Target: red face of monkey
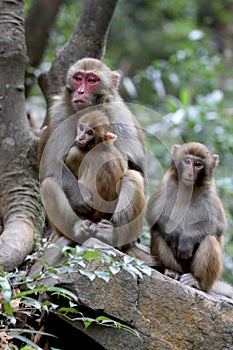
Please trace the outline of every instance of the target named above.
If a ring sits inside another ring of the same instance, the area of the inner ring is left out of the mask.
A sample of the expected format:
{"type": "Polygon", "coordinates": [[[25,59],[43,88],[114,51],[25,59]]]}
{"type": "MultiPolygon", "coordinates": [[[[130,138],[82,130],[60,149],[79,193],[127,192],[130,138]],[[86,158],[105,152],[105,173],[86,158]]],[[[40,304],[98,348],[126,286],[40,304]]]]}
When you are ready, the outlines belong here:
{"type": "Polygon", "coordinates": [[[76,110],[78,111],[87,107],[93,104],[93,100],[95,95],[95,92],[99,84],[100,80],[99,76],[94,73],[90,71],[83,71],[82,70],[75,72],[75,73],[72,78],[72,82],[74,90],[72,101],[74,105],[76,110]]]}

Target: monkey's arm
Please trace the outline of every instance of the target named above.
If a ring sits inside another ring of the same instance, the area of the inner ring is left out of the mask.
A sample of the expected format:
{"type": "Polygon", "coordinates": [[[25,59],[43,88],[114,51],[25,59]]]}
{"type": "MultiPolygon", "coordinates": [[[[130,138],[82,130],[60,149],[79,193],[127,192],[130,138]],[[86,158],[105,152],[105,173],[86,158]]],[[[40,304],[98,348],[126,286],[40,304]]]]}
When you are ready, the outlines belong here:
{"type": "Polygon", "coordinates": [[[67,166],[72,172],[75,176],[77,178],[78,178],[78,174],[81,162],[83,157],[82,156],[81,152],[78,148],[77,146],[72,146],[67,155],[64,161],[67,166]]]}
{"type": "Polygon", "coordinates": [[[178,228],[169,233],[164,233],[160,231],[162,230],[157,231],[159,236],[163,238],[166,243],[171,249],[174,256],[175,257],[177,257],[178,253],[178,251],[179,239],[182,231],[178,228]]]}
{"type": "Polygon", "coordinates": [[[146,200],[144,192],[144,182],[143,178],[138,171],[128,170],[122,178],[119,188],[119,193],[117,205],[114,211],[111,221],[113,225],[114,230],[114,234],[115,246],[122,246],[132,242],[138,239],[142,232],[142,228],[146,204],[146,200]]]}
{"type": "Polygon", "coordinates": [[[59,234],[63,234],[67,237],[74,241],[82,244],[85,240],[93,236],[97,230],[96,224],[92,223],[88,220],[83,220],[78,216],[75,213],[72,209],[66,196],[63,190],[58,183],[54,177],[48,177],[43,180],[41,187],[43,199],[46,212],[48,219],[52,226],[59,234]]]}
{"type": "Polygon", "coordinates": [[[62,170],[62,184],[64,192],[72,208],[77,214],[85,217],[90,216],[93,210],[92,207],[92,196],[90,192],[80,183],[69,168],[64,163],[62,170]]]}

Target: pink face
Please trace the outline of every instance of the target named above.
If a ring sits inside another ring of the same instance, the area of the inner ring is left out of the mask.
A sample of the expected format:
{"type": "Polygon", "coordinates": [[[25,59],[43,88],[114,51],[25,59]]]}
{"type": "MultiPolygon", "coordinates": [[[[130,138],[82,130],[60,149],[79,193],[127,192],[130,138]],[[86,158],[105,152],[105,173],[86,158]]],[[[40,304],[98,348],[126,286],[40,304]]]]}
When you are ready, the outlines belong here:
{"type": "Polygon", "coordinates": [[[74,91],[72,99],[72,101],[74,105],[76,110],[78,111],[94,104],[95,100],[95,93],[100,81],[100,80],[99,76],[91,71],[85,71],[81,70],[76,72],[75,73],[72,78],[72,80],[74,91]]]}

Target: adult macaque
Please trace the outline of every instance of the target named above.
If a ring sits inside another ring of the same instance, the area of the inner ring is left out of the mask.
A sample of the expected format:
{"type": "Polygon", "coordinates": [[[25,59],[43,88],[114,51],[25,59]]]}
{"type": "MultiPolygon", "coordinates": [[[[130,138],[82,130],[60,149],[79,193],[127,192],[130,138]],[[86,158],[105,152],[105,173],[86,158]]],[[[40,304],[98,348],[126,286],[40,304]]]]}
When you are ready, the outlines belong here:
{"type": "Polygon", "coordinates": [[[213,171],[218,163],[218,155],[213,154],[202,144],[195,142],[191,142],[181,145],[175,145],[172,150],[172,155],[173,159],[171,167],[166,173],[158,186],[152,194],[148,202],[146,217],[151,229],[151,253],[159,259],[160,263],[163,268],[172,270],[182,275],[180,278],[181,282],[200,289],[204,291],[209,291],[221,274],[222,266],[223,235],[227,225],[223,207],[216,191],[216,187],[213,175],[213,171]]]}
{"type": "Polygon", "coordinates": [[[68,71],[66,85],[60,95],[54,98],[54,102],[49,114],[49,124],[40,139],[38,156],[40,164],[40,171],[43,197],[47,216],[55,229],[75,241],[80,243],[92,236],[102,239],[110,245],[121,246],[134,241],[140,236],[142,227],[145,201],[145,194],[142,190],[142,180],[145,174],[146,151],[144,143],[144,135],[138,122],[122,100],[118,92],[119,74],[110,70],[102,61],[91,58],[85,58],[76,62],[68,71]],[[75,136],[77,119],[82,115],[94,109],[102,111],[108,118],[113,129],[113,133],[118,136],[114,144],[121,154],[123,159],[127,160],[128,173],[123,176],[119,189],[117,205],[118,217],[117,222],[112,221],[111,224],[105,220],[90,223],[83,216],[75,214],[75,202],[63,191],[63,185],[72,188],[72,198],[76,198],[80,208],[86,213],[90,212],[89,200],[91,200],[90,192],[85,189],[81,190],[76,177],[63,160],[74,142],[75,136]]]}

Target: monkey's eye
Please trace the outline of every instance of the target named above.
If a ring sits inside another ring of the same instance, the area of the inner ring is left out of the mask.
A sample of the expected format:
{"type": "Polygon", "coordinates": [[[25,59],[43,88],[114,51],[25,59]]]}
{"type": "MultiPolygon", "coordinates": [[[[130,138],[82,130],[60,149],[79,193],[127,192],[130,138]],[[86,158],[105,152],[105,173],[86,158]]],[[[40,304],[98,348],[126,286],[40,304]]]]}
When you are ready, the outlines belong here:
{"type": "Polygon", "coordinates": [[[84,130],[84,128],[83,124],[80,124],[79,126],[79,130],[82,131],[84,130]]]}
{"type": "Polygon", "coordinates": [[[78,75],[77,75],[73,77],[76,81],[82,81],[82,76],[78,75]]]}
{"type": "Polygon", "coordinates": [[[88,80],[89,83],[94,84],[96,82],[96,78],[94,77],[89,77],[88,80]]]}
{"type": "Polygon", "coordinates": [[[203,163],[200,161],[196,161],[194,164],[196,168],[200,168],[203,167],[203,163]]]}
{"type": "Polygon", "coordinates": [[[90,136],[94,135],[93,134],[93,130],[91,129],[87,131],[87,134],[90,136]]]}

